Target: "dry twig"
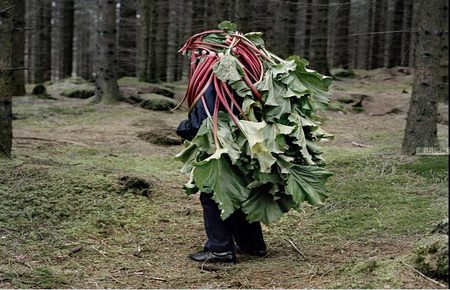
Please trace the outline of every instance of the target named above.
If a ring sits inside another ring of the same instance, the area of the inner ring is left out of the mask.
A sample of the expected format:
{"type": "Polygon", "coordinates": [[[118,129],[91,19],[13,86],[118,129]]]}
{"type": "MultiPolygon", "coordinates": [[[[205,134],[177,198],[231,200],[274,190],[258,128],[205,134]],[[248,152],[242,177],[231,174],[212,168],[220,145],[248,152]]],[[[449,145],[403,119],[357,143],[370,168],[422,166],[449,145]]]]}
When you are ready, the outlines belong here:
{"type": "Polygon", "coordinates": [[[292,247],[295,250],[303,257],[306,259],[304,260],[309,260],[299,249],[291,240],[287,239],[285,239],[292,247]]]}
{"type": "Polygon", "coordinates": [[[408,268],[412,270],[424,278],[437,285],[446,289],[447,289],[447,286],[427,276],[411,266],[403,261],[400,262],[405,265],[408,268]]]}

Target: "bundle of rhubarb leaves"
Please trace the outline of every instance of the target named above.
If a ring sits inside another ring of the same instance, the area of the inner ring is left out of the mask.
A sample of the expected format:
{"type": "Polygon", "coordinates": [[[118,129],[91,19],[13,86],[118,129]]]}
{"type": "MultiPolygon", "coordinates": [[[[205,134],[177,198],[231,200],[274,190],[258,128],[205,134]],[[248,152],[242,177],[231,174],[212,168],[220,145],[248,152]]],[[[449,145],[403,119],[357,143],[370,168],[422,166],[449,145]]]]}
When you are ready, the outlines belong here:
{"type": "Polygon", "coordinates": [[[225,219],[238,209],[242,209],[250,222],[259,221],[268,224],[276,220],[291,209],[299,210],[304,202],[314,205],[320,204],[327,198],[325,182],[332,174],[324,169],[325,164],[321,150],[317,144],[320,139],[334,137],[321,129],[316,114],[317,109],[326,109],[329,100],[328,89],[331,79],[307,68],[308,62],[294,55],[285,60],[268,51],[259,32],[239,33],[235,24],[225,21],[219,24],[219,29],[199,33],[189,38],[179,51],[190,56],[191,66],[188,87],[182,103],[186,101],[191,110],[200,101],[207,111],[208,118],[204,120],[197,134],[192,141],[185,141],[186,148],[175,157],[183,163],[182,172],[191,176],[184,188],[187,194],[193,194],[199,191],[211,193],[221,212],[221,218],[225,219]],[[214,86],[216,94],[215,107],[209,111],[203,94],[210,85],[214,86]]]}

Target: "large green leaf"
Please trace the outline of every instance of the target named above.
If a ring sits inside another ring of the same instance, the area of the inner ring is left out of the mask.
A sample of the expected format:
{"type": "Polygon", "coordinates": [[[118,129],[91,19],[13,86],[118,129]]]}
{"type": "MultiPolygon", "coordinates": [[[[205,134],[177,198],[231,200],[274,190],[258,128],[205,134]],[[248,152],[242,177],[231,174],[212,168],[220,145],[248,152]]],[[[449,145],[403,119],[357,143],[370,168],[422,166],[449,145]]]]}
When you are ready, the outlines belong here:
{"type": "Polygon", "coordinates": [[[275,107],[270,106],[266,106],[265,109],[266,114],[265,119],[266,121],[271,122],[276,122],[282,118],[284,116],[291,113],[292,111],[291,102],[289,99],[281,98],[277,100],[277,101],[279,105],[275,107]]]}
{"type": "Polygon", "coordinates": [[[223,112],[219,112],[218,123],[218,140],[222,148],[227,148],[227,153],[233,163],[235,163],[239,159],[241,152],[240,146],[236,143],[233,137],[231,132],[230,119],[229,115],[223,112]]]}
{"type": "Polygon", "coordinates": [[[319,108],[324,109],[328,106],[328,103],[330,96],[328,92],[328,89],[331,83],[331,77],[326,76],[322,75],[316,71],[306,68],[307,62],[299,57],[294,56],[289,59],[295,61],[296,67],[295,74],[301,84],[301,86],[307,89],[319,107],[319,108]]]}
{"type": "Polygon", "coordinates": [[[201,125],[197,134],[191,142],[193,144],[195,144],[200,151],[203,151],[210,155],[214,153],[216,148],[215,149],[212,127],[213,129],[212,123],[212,119],[213,118],[209,117],[203,121],[201,125]]]}
{"type": "Polygon", "coordinates": [[[279,219],[283,214],[283,212],[280,208],[279,204],[274,200],[274,196],[270,194],[266,193],[253,193],[249,199],[243,203],[242,208],[243,212],[247,214],[247,220],[251,222],[257,221],[261,221],[265,224],[269,224],[279,219]]]}
{"type": "Polygon", "coordinates": [[[214,74],[221,80],[226,82],[231,81],[229,82],[237,81],[241,79],[243,75],[243,69],[241,63],[237,59],[237,58],[228,53],[227,53],[216,63],[212,67],[214,74]]]}
{"type": "Polygon", "coordinates": [[[213,198],[218,204],[218,206],[221,211],[221,218],[224,220],[232,214],[236,209],[240,208],[242,203],[248,198],[250,190],[246,188],[246,183],[243,177],[236,168],[233,168],[230,163],[225,157],[228,153],[226,149],[219,149],[212,155],[203,161],[194,163],[194,169],[193,178],[196,186],[203,192],[213,192],[213,198]]]}
{"type": "Polygon", "coordinates": [[[230,85],[233,90],[241,97],[248,99],[250,99],[246,97],[252,97],[252,93],[251,90],[245,82],[246,81],[240,80],[235,81],[229,82],[230,85]]]}
{"type": "Polygon", "coordinates": [[[299,204],[305,201],[312,205],[321,204],[327,197],[325,190],[325,183],[328,177],[332,175],[331,173],[322,168],[317,166],[295,165],[288,169],[290,175],[287,180],[286,188],[286,192],[292,196],[294,201],[299,204]]]}
{"type": "Polygon", "coordinates": [[[281,74],[285,74],[291,71],[295,71],[296,67],[296,64],[294,60],[287,60],[287,61],[280,63],[272,65],[272,74],[274,78],[281,74]]]}
{"type": "Polygon", "coordinates": [[[187,195],[191,195],[197,193],[199,190],[197,186],[196,186],[194,182],[194,178],[193,173],[194,173],[194,169],[193,167],[190,173],[190,177],[189,180],[183,187],[184,190],[187,195]]]}
{"type": "Polygon", "coordinates": [[[315,165],[314,160],[313,162],[312,157],[310,154],[307,149],[306,138],[303,128],[303,127],[300,115],[296,114],[292,114],[291,116],[290,114],[289,120],[294,124],[295,128],[295,129],[291,134],[291,136],[295,137],[295,140],[292,142],[300,147],[300,152],[302,156],[304,162],[309,165],[315,165]]]}
{"type": "Polygon", "coordinates": [[[269,151],[276,153],[281,153],[285,151],[286,143],[284,139],[284,135],[288,135],[292,133],[296,129],[291,126],[287,126],[280,124],[276,123],[268,124],[262,128],[260,130],[263,135],[265,139],[265,144],[269,151]]]}
{"type": "Polygon", "coordinates": [[[234,23],[230,21],[226,20],[227,21],[221,21],[223,22],[219,23],[218,28],[226,31],[233,32],[237,30],[237,25],[234,23]]]}
{"type": "Polygon", "coordinates": [[[243,35],[256,46],[260,47],[264,47],[264,41],[262,38],[263,33],[259,32],[250,32],[243,35]]]}
{"type": "Polygon", "coordinates": [[[266,126],[266,122],[254,122],[250,121],[240,120],[239,122],[239,126],[242,132],[245,136],[248,142],[250,149],[251,154],[257,158],[261,167],[261,172],[271,172],[271,166],[275,163],[276,159],[272,156],[265,144],[265,137],[262,132],[261,129],[266,126]]]}
{"type": "Polygon", "coordinates": [[[193,167],[192,164],[196,159],[197,153],[197,147],[195,144],[188,141],[185,141],[188,145],[184,150],[179,153],[175,155],[175,159],[181,162],[183,162],[183,166],[181,170],[182,173],[190,173],[193,167]]]}

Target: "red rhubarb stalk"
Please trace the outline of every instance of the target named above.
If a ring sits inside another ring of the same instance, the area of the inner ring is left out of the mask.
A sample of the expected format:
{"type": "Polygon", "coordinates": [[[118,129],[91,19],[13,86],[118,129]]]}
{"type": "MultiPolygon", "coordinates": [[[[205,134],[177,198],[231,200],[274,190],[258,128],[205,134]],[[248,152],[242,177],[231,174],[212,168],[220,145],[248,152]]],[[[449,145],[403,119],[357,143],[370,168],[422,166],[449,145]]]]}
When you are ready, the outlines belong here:
{"type": "Polygon", "coordinates": [[[249,79],[247,75],[245,75],[244,78],[244,80],[247,84],[251,90],[254,95],[261,101],[262,101],[261,95],[260,93],[249,79]]]}
{"type": "Polygon", "coordinates": [[[219,107],[220,101],[219,103],[218,95],[216,95],[215,106],[214,105],[213,120],[213,132],[214,140],[216,147],[217,150],[218,148],[219,150],[220,146],[218,139],[218,115],[219,107]]]}
{"type": "Polygon", "coordinates": [[[238,126],[239,126],[239,122],[229,106],[224,96],[223,95],[222,87],[219,84],[218,78],[214,76],[214,82],[215,86],[216,94],[218,97],[218,98],[223,105],[226,110],[232,119],[234,123],[238,126]]]}
{"type": "Polygon", "coordinates": [[[223,82],[222,81],[222,85],[224,90],[228,96],[232,103],[232,105],[236,106],[236,107],[240,113],[244,118],[244,119],[248,120],[247,116],[246,116],[241,107],[237,102],[234,97],[234,96],[229,89],[227,84],[223,82]]]}

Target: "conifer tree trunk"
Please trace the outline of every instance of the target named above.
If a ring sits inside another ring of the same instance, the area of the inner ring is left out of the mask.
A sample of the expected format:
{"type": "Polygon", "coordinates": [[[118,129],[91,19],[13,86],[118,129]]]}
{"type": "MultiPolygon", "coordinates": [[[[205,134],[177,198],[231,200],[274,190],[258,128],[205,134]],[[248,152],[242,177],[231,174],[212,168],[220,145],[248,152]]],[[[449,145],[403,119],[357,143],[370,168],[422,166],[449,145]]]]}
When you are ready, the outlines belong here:
{"type": "Polygon", "coordinates": [[[140,81],[147,81],[149,78],[149,57],[150,47],[149,49],[150,41],[150,33],[151,11],[151,1],[144,0],[140,0],[139,5],[140,36],[139,61],[139,69],[138,76],[140,81]]]}
{"type": "MultiPolygon", "coordinates": [[[[183,23],[182,27],[183,33],[183,37],[181,43],[182,45],[186,41],[188,37],[190,37],[192,33],[193,13],[193,1],[191,0],[185,0],[184,3],[184,8],[183,13],[187,16],[183,18],[183,23]]],[[[181,78],[183,79],[187,79],[189,75],[190,60],[186,57],[180,56],[181,59],[183,64],[182,67],[182,73],[181,78]]]]}
{"type": "Polygon", "coordinates": [[[35,22],[33,37],[33,54],[35,54],[32,67],[33,71],[33,81],[36,83],[42,83],[51,79],[51,20],[52,2],[49,0],[41,0],[39,1],[34,1],[34,8],[33,6],[35,22]]]}
{"type": "Polygon", "coordinates": [[[310,62],[312,67],[321,73],[326,75],[330,74],[329,70],[327,54],[328,40],[328,8],[329,0],[315,0],[312,2],[316,5],[313,8],[313,19],[314,23],[312,29],[311,49],[311,53],[310,62]]]}
{"type": "Polygon", "coordinates": [[[136,76],[136,65],[137,29],[137,24],[136,17],[137,11],[132,2],[128,0],[121,0],[120,10],[116,17],[120,17],[118,20],[117,42],[118,76],[119,78],[125,76],[136,76]]]}
{"type": "Polygon", "coordinates": [[[176,0],[170,0],[169,3],[169,9],[168,26],[167,30],[168,34],[167,39],[167,53],[166,68],[165,66],[166,72],[166,80],[170,82],[176,79],[177,55],[177,23],[179,15],[177,15],[177,7],[182,5],[182,1],[176,0]]]}
{"type": "Polygon", "coordinates": [[[443,31],[443,11],[444,1],[440,0],[419,0],[418,36],[415,53],[415,62],[414,81],[403,142],[402,147],[403,152],[407,154],[415,154],[417,147],[430,147],[438,145],[437,130],[437,110],[439,79],[440,51],[440,41],[443,31]]]}
{"type": "Polygon", "coordinates": [[[348,0],[338,0],[341,5],[337,8],[339,9],[337,15],[338,21],[336,30],[336,37],[335,58],[335,62],[334,67],[341,67],[345,69],[349,69],[349,31],[350,9],[350,5],[348,0]]]}
{"type": "Polygon", "coordinates": [[[408,66],[409,64],[410,45],[411,41],[410,42],[411,37],[412,15],[413,15],[412,10],[413,12],[413,0],[405,0],[405,2],[403,16],[402,30],[403,30],[402,34],[401,43],[401,56],[400,65],[403,66],[408,66]]]}
{"type": "MultiPolygon", "coordinates": [[[[25,0],[16,0],[14,10],[14,22],[13,41],[12,62],[12,66],[15,68],[24,68],[25,66],[24,58],[25,52],[25,35],[24,31],[25,25],[25,0]]],[[[13,72],[13,89],[12,94],[16,96],[20,96],[25,95],[25,80],[24,69],[18,69],[13,72]]]]}
{"type": "Polygon", "coordinates": [[[374,19],[373,23],[374,23],[373,29],[376,34],[371,35],[371,44],[372,42],[371,49],[370,68],[372,69],[382,67],[384,66],[384,48],[385,38],[384,34],[380,33],[386,30],[386,20],[385,20],[387,8],[387,0],[376,0],[375,3],[374,19]]]}
{"type": "Polygon", "coordinates": [[[109,103],[113,103],[118,101],[120,97],[117,81],[116,39],[116,0],[97,0],[98,17],[97,32],[97,52],[96,75],[96,88],[95,101],[109,103]]]}
{"type": "MultiPolygon", "coordinates": [[[[402,36],[402,32],[397,32],[390,34],[391,38],[389,43],[388,56],[388,62],[387,66],[392,67],[400,65],[401,59],[401,50],[402,36]]],[[[395,3],[392,28],[392,31],[401,31],[403,26],[403,13],[405,4],[405,0],[396,0],[395,3]]]]}
{"type": "Polygon", "coordinates": [[[304,44],[303,46],[304,58],[308,59],[310,58],[311,42],[311,37],[312,17],[312,13],[313,11],[312,6],[313,0],[307,0],[306,3],[305,27],[304,36],[304,44]]]}
{"type": "Polygon", "coordinates": [[[13,30],[14,8],[15,1],[11,0],[0,0],[0,38],[2,42],[0,46],[0,157],[11,157],[12,141],[12,93],[13,89],[12,70],[12,61],[13,39],[12,32],[13,30]]]}
{"type": "Polygon", "coordinates": [[[441,16],[443,19],[442,23],[442,27],[443,33],[441,38],[440,53],[440,73],[439,96],[439,101],[443,102],[448,104],[449,95],[448,94],[448,53],[449,55],[448,46],[448,34],[449,26],[448,19],[449,21],[448,12],[449,14],[448,7],[448,2],[443,3],[443,8],[441,8],[441,16]]]}
{"type": "Polygon", "coordinates": [[[63,4],[62,13],[63,16],[62,21],[62,29],[63,33],[62,38],[62,62],[61,77],[63,78],[70,77],[72,73],[73,53],[73,48],[74,26],[74,0],[65,0],[61,3],[63,4]]]}
{"type": "Polygon", "coordinates": [[[251,18],[250,18],[252,13],[251,8],[251,1],[247,0],[237,0],[237,5],[238,9],[237,10],[239,14],[238,17],[238,24],[241,31],[249,31],[251,26],[250,27],[251,18]]]}
{"type": "Polygon", "coordinates": [[[168,44],[169,8],[169,2],[167,1],[160,0],[156,6],[157,26],[155,28],[156,41],[153,46],[150,46],[150,48],[155,47],[156,51],[156,55],[157,79],[160,81],[167,81],[167,74],[166,70],[167,66],[168,44]]]}

